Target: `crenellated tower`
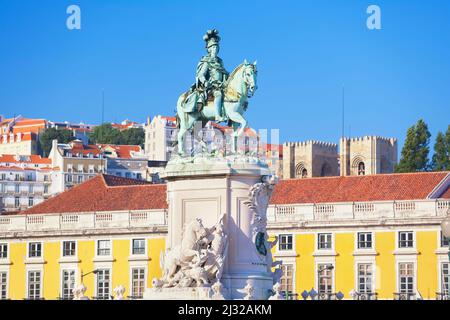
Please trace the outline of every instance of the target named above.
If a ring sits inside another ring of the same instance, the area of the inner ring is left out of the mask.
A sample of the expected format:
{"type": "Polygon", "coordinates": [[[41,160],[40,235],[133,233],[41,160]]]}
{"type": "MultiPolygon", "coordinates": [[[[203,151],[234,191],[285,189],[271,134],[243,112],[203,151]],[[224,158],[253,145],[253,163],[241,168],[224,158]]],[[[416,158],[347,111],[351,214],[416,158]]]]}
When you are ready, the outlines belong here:
{"type": "Polygon", "coordinates": [[[337,144],[310,140],[303,142],[288,142],[283,145],[283,179],[296,178],[322,177],[325,176],[338,176],[338,159],[337,144]]]}
{"type": "Polygon", "coordinates": [[[392,173],[397,162],[397,140],[394,138],[387,138],[376,136],[363,136],[365,137],[349,138],[340,138],[340,176],[357,175],[364,175],[375,174],[392,173]]]}

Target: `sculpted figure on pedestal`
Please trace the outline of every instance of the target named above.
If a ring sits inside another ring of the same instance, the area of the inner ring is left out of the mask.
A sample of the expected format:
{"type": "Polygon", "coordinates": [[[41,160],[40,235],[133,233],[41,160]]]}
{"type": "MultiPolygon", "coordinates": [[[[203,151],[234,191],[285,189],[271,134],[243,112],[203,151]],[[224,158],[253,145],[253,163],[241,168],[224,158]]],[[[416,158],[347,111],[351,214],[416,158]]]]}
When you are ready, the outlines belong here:
{"type": "Polygon", "coordinates": [[[115,295],[114,300],[125,300],[124,294],[125,294],[126,289],[123,285],[119,285],[113,290],[115,295]]]}
{"type": "Polygon", "coordinates": [[[185,155],[185,148],[184,144],[186,132],[190,131],[193,127],[196,121],[201,121],[203,128],[209,120],[219,122],[228,121],[228,125],[232,126],[233,130],[233,152],[236,152],[236,147],[237,137],[241,135],[247,126],[247,122],[243,115],[247,108],[248,104],[248,100],[254,93],[257,88],[256,81],[256,61],[252,64],[245,61],[241,64],[230,74],[224,69],[223,62],[218,56],[220,36],[218,30],[208,30],[204,38],[208,54],[201,58],[197,68],[195,84],[186,92],[181,95],[177,102],[177,126],[179,130],[177,138],[178,153],[183,156],[185,155]]]}
{"type": "Polygon", "coordinates": [[[73,300],[89,300],[89,299],[86,295],[85,297],[85,293],[87,289],[85,285],[83,284],[81,284],[79,285],[73,289],[73,296],[74,294],[73,300]]]}
{"type": "Polygon", "coordinates": [[[269,175],[263,177],[261,182],[255,184],[250,188],[249,195],[249,199],[245,203],[249,208],[253,214],[252,224],[255,246],[258,253],[267,265],[267,272],[272,274],[274,279],[274,283],[278,282],[281,276],[279,268],[272,272],[272,268],[281,264],[281,261],[273,261],[271,250],[277,243],[278,239],[277,236],[274,241],[269,241],[266,230],[267,220],[267,210],[271,196],[273,192],[274,188],[278,181],[278,177],[274,175],[269,175]]]}
{"type": "Polygon", "coordinates": [[[246,286],[242,289],[237,289],[238,292],[246,294],[245,295],[243,299],[244,300],[255,300],[254,293],[254,289],[253,285],[249,282],[247,280],[247,282],[246,286]]]}
{"type": "Polygon", "coordinates": [[[276,282],[273,287],[273,290],[274,294],[268,298],[270,299],[268,300],[284,300],[282,295],[281,292],[281,284],[278,282],[276,282]]]}
{"type": "Polygon", "coordinates": [[[213,293],[211,299],[214,300],[225,300],[225,295],[223,286],[221,282],[220,281],[216,281],[212,286],[213,293]]]}
{"type": "Polygon", "coordinates": [[[268,247],[266,231],[267,219],[267,209],[273,190],[279,178],[273,175],[263,177],[261,182],[255,184],[250,188],[248,200],[244,202],[249,208],[253,214],[252,222],[253,234],[256,247],[259,254],[266,256],[268,247]]]}
{"type": "Polygon", "coordinates": [[[153,287],[195,287],[208,286],[215,282],[220,280],[227,251],[228,238],[224,230],[224,215],[222,215],[217,224],[209,229],[203,226],[201,219],[192,220],[184,229],[181,245],[166,251],[165,255],[161,255],[161,266],[163,270],[163,277],[160,279],[153,279],[153,287]]]}

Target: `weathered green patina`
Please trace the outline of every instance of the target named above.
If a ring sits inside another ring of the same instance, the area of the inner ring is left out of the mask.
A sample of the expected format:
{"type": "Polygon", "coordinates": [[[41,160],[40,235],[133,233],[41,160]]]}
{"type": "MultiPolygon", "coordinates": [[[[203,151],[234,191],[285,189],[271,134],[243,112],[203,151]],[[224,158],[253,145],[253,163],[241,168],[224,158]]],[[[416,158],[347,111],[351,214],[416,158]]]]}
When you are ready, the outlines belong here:
{"type": "Polygon", "coordinates": [[[254,93],[257,88],[256,81],[257,72],[256,67],[256,62],[252,63],[245,62],[240,64],[230,75],[223,66],[223,61],[218,57],[220,37],[217,30],[209,30],[204,37],[208,54],[202,57],[197,67],[196,76],[196,80],[189,90],[180,96],[177,103],[177,125],[179,129],[177,139],[178,153],[185,156],[184,143],[186,133],[191,130],[197,121],[201,121],[203,125],[210,121],[222,122],[227,120],[233,129],[233,149],[235,149],[236,138],[243,133],[247,125],[247,120],[242,116],[248,105],[248,100],[254,93]]]}

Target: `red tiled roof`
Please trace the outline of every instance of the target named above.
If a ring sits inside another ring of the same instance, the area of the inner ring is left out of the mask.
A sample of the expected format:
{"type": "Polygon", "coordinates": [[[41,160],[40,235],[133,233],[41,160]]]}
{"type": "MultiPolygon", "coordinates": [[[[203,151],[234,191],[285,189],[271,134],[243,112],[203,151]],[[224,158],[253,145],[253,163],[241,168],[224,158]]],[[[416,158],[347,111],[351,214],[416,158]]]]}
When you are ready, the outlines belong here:
{"type": "MultiPolygon", "coordinates": [[[[323,203],[343,202],[380,201],[387,200],[411,200],[426,199],[431,192],[450,172],[428,172],[426,173],[384,174],[361,176],[332,177],[282,180],[277,184],[271,199],[271,204],[323,203]]],[[[450,193],[447,189],[446,193],[450,193]]]]}
{"type": "Polygon", "coordinates": [[[450,199],[450,186],[443,194],[439,196],[439,198],[444,199],[450,199]]]}
{"type": "Polygon", "coordinates": [[[103,153],[107,147],[113,148],[116,153],[118,158],[129,159],[133,158],[132,157],[132,152],[137,152],[137,153],[142,151],[141,147],[137,145],[124,145],[104,144],[96,144],[102,149],[103,153]]]}
{"type": "Polygon", "coordinates": [[[40,130],[45,128],[46,126],[46,120],[42,119],[20,119],[14,124],[13,129],[13,133],[28,132],[40,133],[39,132],[40,130]]]}
{"type": "Polygon", "coordinates": [[[0,163],[16,163],[37,164],[50,164],[52,163],[51,159],[47,158],[43,158],[39,155],[32,155],[26,156],[24,157],[28,157],[29,161],[19,160],[16,159],[16,155],[8,154],[4,154],[0,155],[0,163]]]}
{"type": "Polygon", "coordinates": [[[176,122],[176,117],[168,116],[160,116],[161,119],[164,119],[169,121],[176,122]]]}
{"type": "Polygon", "coordinates": [[[31,208],[21,213],[26,214],[62,213],[77,212],[96,212],[109,211],[132,210],[140,210],[163,209],[167,208],[166,195],[166,184],[151,184],[147,182],[139,180],[118,177],[107,175],[98,175],[90,180],[74,187],[31,208]]]}
{"type": "Polygon", "coordinates": [[[269,152],[277,150],[280,157],[281,158],[282,158],[283,152],[283,145],[273,144],[261,144],[261,148],[266,148],[266,151],[269,152]]]}
{"type": "MultiPolygon", "coordinates": [[[[234,129],[230,126],[224,126],[215,122],[211,121],[211,125],[219,130],[224,133],[227,130],[232,130],[234,129]]],[[[251,128],[245,128],[244,131],[245,135],[249,137],[256,137],[259,135],[257,135],[255,130],[251,128]]]]}
{"type": "Polygon", "coordinates": [[[66,153],[69,152],[74,155],[79,154],[87,155],[89,154],[98,155],[102,153],[102,151],[95,145],[83,145],[82,141],[76,140],[75,140],[71,142],[70,141],[69,145],[72,149],[65,149],[66,153]]]}
{"type": "Polygon", "coordinates": [[[10,133],[6,134],[1,134],[0,137],[0,143],[16,143],[24,141],[35,141],[37,140],[37,136],[36,133],[29,132],[23,133],[24,132],[20,133],[14,134],[14,140],[11,139],[11,137],[10,133]],[[20,141],[18,141],[18,137],[20,134],[20,141]]]}
{"type": "Polygon", "coordinates": [[[136,125],[139,126],[139,123],[131,121],[125,121],[125,124],[122,124],[112,123],[111,126],[120,130],[124,130],[132,128],[136,126],[136,125]]]}

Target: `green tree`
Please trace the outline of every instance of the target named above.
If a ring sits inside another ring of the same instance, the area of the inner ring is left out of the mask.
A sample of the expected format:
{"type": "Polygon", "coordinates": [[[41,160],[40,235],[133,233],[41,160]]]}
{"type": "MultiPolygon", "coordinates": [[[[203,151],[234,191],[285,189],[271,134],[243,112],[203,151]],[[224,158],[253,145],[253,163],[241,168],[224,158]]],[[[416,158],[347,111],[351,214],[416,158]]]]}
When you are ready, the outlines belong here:
{"type": "Polygon", "coordinates": [[[96,143],[105,144],[123,144],[123,140],[121,132],[117,129],[112,127],[113,126],[109,123],[105,123],[103,124],[95,127],[93,131],[90,135],[90,142],[96,144],[96,143]]]}
{"type": "Polygon", "coordinates": [[[430,133],[427,125],[421,118],[417,123],[408,129],[406,139],[401,154],[401,159],[399,163],[396,167],[396,172],[408,172],[425,171],[430,168],[428,156],[429,152],[430,133]]]}
{"type": "Polygon", "coordinates": [[[144,146],[145,134],[144,130],[141,128],[131,128],[121,132],[122,134],[122,138],[123,144],[132,145],[139,145],[142,147],[144,146]]]}
{"type": "Polygon", "coordinates": [[[75,138],[70,130],[65,129],[47,128],[44,132],[40,134],[39,138],[40,144],[40,155],[44,157],[48,157],[52,146],[52,142],[55,138],[59,143],[67,143],[75,139],[75,138]]]}
{"type": "Polygon", "coordinates": [[[441,171],[450,170],[450,124],[445,135],[440,131],[437,136],[434,147],[434,154],[432,158],[432,169],[435,171],[441,171]]]}

